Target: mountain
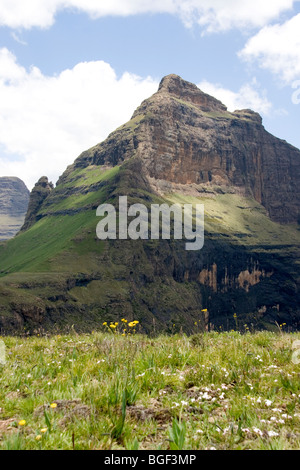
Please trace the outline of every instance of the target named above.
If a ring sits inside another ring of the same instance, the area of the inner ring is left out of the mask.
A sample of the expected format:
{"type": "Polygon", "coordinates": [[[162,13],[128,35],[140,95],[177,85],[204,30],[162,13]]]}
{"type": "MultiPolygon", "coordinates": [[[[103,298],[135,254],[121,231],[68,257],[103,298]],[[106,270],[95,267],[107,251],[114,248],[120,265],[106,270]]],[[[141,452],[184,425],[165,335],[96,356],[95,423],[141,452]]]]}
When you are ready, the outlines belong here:
{"type": "Polygon", "coordinates": [[[105,141],[82,153],[66,170],[53,188],[46,178],[41,178],[32,194],[24,230],[14,239],[0,247],[0,325],[3,330],[68,328],[72,324],[79,330],[92,330],[106,321],[117,321],[124,317],[139,320],[146,332],[154,329],[194,331],[196,322],[200,320],[211,328],[233,328],[237,323],[255,328],[273,328],[276,322],[297,329],[300,323],[299,264],[299,201],[297,189],[299,184],[300,150],[266,132],[259,114],[249,110],[241,110],[230,113],[222,103],[175,75],[169,75],[161,81],[158,92],[143,102],[133,115],[131,120],[109,135],[105,141]],[[128,196],[128,204],[139,203],[150,209],[151,204],[205,204],[205,242],[202,250],[186,251],[185,240],[99,240],[95,231],[100,219],[96,215],[98,205],[106,203],[118,207],[119,196],[128,196]]]}
{"type": "Polygon", "coordinates": [[[24,221],[28,206],[29,198],[29,191],[22,180],[15,177],[0,177],[0,240],[7,240],[15,236],[22,226],[24,221]]]}

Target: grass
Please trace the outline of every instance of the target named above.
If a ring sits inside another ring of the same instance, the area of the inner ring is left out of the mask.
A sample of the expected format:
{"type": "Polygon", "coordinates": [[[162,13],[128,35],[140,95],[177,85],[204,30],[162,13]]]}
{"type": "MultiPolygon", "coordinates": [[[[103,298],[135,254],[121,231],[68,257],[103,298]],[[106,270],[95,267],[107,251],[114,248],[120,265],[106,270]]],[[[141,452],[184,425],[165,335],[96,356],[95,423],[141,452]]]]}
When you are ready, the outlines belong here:
{"type": "Polygon", "coordinates": [[[169,202],[183,204],[204,204],[205,214],[205,230],[211,234],[230,236],[232,241],[238,243],[249,246],[262,247],[267,245],[269,249],[273,246],[299,246],[299,232],[297,224],[281,225],[271,220],[263,207],[253,199],[233,194],[214,194],[213,197],[197,197],[186,196],[182,194],[175,193],[168,196],[169,202]]]}
{"type": "MultiPolygon", "coordinates": [[[[1,271],[10,273],[24,270],[30,272],[47,271],[48,264],[57,255],[65,250],[69,250],[74,244],[73,240],[76,239],[76,234],[82,234],[84,228],[84,232],[95,230],[97,219],[94,211],[89,210],[70,216],[65,215],[55,216],[50,216],[39,221],[27,231],[19,235],[4,245],[0,246],[1,266],[1,271]]],[[[90,252],[97,251],[95,236],[90,236],[94,242],[89,245],[90,252]]],[[[80,253],[82,248],[79,241],[76,245],[80,253]]]]}
{"type": "Polygon", "coordinates": [[[119,322],[103,326],[103,331],[80,335],[73,331],[64,336],[2,337],[6,351],[6,363],[0,366],[0,450],[60,449],[183,450],[285,450],[300,449],[300,366],[293,361],[293,347],[300,338],[300,334],[284,333],[282,326],[277,332],[240,333],[236,331],[224,332],[196,333],[192,336],[178,335],[150,337],[140,334],[141,325],[119,322]]]}
{"type": "Polygon", "coordinates": [[[58,189],[61,190],[68,188],[82,188],[89,187],[94,184],[99,183],[103,181],[108,181],[114,177],[120,170],[120,166],[116,166],[111,168],[105,168],[94,165],[92,165],[85,168],[80,168],[75,170],[68,175],[67,182],[58,186],[58,189]]]}

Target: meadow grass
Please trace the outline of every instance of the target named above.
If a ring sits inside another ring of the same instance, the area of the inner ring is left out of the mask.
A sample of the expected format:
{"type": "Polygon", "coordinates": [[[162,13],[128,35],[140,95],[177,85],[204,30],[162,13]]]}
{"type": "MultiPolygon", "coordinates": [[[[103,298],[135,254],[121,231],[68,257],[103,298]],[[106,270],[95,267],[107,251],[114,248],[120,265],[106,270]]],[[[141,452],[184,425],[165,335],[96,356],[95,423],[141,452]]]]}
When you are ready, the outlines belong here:
{"type": "Polygon", "coordinates": [[[191,336],[177,335],[150,337],[139,333],[140,325],[120,323],[103,326],[103,330],[89,334],[47,335],[2,338],[6,351],[6,363],[0,366],[0,450],[63,449],[92,450],[120,449],[127,450],[295,450],[300,448],[300,366],[293,358],[295,342],[300,339],[300,334],[284,333],[282,326],[277,333],[272,332],[240,333],[236,331],[200,333],[191,336]]]}

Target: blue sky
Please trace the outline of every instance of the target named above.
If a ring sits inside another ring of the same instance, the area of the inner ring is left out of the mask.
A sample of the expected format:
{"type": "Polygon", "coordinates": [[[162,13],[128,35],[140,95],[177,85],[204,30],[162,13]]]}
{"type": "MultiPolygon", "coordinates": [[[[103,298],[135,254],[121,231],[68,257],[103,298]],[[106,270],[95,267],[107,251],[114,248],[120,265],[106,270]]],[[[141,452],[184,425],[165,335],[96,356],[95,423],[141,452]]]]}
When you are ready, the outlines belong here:
{"type": "Polygon", "coordinates": [[[144,0],[42,0],[0,0],[0,176],[20,176],[30,189],[41,175],[47,175],[55,183],[62,172],[83,151],[101,141],[117,127],[128,120],[141,101],[155,92],[162,77],[170,73],[175,73],[223,101],[230,110],[252,108],[263,116],[264,125],[268,131],[300,148],[299,118],[300,100],[300,2],[289,0],[240,1],[236,0],[165,0],[148,2],[144,0]]]}

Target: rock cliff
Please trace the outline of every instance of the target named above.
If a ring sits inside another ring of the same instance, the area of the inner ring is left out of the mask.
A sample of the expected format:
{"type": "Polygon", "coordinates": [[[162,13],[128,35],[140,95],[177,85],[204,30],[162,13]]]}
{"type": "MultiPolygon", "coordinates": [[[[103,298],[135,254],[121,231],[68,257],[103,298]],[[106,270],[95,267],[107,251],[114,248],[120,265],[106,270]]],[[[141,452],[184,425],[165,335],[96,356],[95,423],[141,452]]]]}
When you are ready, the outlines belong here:
{"type": "Polygon", "coordinates": [[[24,183],[19,178],[13,177],[0,177],[0,240],[6,240],[12,238],[20,229],[24,221],[27,210],[29,199],[29,191],[24,183]]]}
{"type": "Polygon", "coordinates": [[[37,215],[44,201],[50,194],[53,189],[53,186],[52,182],[49,182],[47,177],[43,176],[39,180],[35,185],[30,194],[28,209],[26,215],[25,219],[24,224],[21,229],[21,231],[27,230],[29,228],[37,221],[37,215]]]}

